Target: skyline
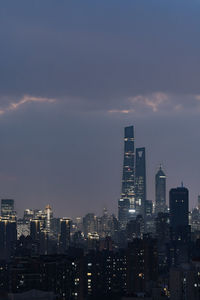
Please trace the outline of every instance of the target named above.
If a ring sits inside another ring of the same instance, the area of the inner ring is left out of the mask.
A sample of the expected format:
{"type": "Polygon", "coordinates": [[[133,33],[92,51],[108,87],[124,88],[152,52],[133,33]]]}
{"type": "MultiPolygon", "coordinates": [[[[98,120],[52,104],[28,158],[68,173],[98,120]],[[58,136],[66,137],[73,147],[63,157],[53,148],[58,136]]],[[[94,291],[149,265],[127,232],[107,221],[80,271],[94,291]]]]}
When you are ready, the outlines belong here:
{"type": "Polygon", "coordinates": [[[16,2],[9,0],[1,4],[0,17],[0,37],[3,42],[0,51],[0,135],[1,139],[0,156],[0,198],[15,198],[16,208],[22,215],[23,208],[45,207],[48,202],[58,216],[84,215],[90,206],[91,212],[100,213],[105,205],[111,211],[117,213],[117,201],[120,197],[121,187],[123,151],[123,128],[133,124],[135,128],[135,147],[146,147],[147,173],[147,199],[154,200],[155,190],[154,180],[156,172],[161,162],[167,177],[167,204],[169,189],[179,186],[182,180],[190,192],[190,208],[196,205],[199,188],[199,177],[200,163],[199,158],[200,138],[199,125],[200,105],[199,66],[200,2],[195,0],[189,3],[184,0],[180,4],[179,0],[163,2],[157,0],[149,1],[100,1],[88,1],[72,3],[59,3],[49,0],[32,3],[22,0],[16,2]]]}

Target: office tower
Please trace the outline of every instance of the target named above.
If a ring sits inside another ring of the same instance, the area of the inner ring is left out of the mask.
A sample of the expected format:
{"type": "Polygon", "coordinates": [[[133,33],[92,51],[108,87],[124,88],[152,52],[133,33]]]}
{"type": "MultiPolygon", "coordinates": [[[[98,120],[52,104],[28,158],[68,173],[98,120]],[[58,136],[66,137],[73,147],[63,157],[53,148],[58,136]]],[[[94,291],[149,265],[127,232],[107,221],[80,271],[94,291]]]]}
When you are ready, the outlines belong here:
{"type": "Polygon", "coordinates": [[[50,205],[47,205],[45,208],[44,212],[45,216],[45,228],[48,234],[50,234],[51,230],[51,221],[53,217],[53,214],[52,209],[50,205]]]}
{"type": "Polygon", "coordinates": [[[135,161],[134,138],[134,127],[132,126],[128,126],[130,127],[125,127],[124,138],[124,156],[123,167],[122,188],[122,198],[126,198],[130,199],[130,207],[133,208],[134,203],[132,200],[134,199],[135,193],[134,189],[135,179],[135,161]]]}
{"type": "Polygon", "coordinates": [[[190,235],[189,237],[190,232],[189,221],[188,214],[189,216],[189,193],[187,188],[183,187],[177,187],[179,188],[174,188],[170,190],[170,197],[169,201],[170,207],[170,221],[171,235],[171,239],[175,241],[181,241],[186,243],[189,241],[190,235]]]}
{"type": "Polygon", "coordinates": [[[34,241],[39,240],[40,236],[41,228],[41,221],[37,219],[34,219],[30,221],[30,235],[33,240],[34,241]]]}
{"type": "Polygon", "coordinates": [[[145,149],[144,147],[142,148],[136,148],[136,163],[135,182],[135,200],[136,212],[137,212],[143,216],[143,218],[145,217],[145,213],[146,195],[146,162],[145,153],[145,149]]]}
{"type": "Polygon", "coordinates": [[[84,236],[87,237],[88,235],[88,233],[96,233],[97,231],[97,218],[93,213],[89,213],[84,216],[86,217],[83,217],[83,228],[84,236]]]}
{"type": "Polygon", "coordinates": [[[167,211],[166,202],[166,176],[161,166],[160,167],[157,173],[156,172],[155,181],[155,195],[156,201],[155,206],[155,210],[156,214],[159,212],[165,212],[167,211]]]}
{"type": "Polygon", "coordinates": [[[16,220],[0,218],[0,259],[8,259],[13,253],[14,247],[17,240],[17,235],[16,220]]]}
{"type": "Polygon", "coordinates": [[[34,218],[34,211],[30,209],[25,209],[24,212],[24,218],[23,216],[24,221],[29,221],[34,218]]]}
{"type": "Polygon", "coordinates": [[[70,238],[71,224],[71,220],[67,218],[62,218],[60,221],[60,230],[61,228],[60,237],[60,251],[63,252],[64,252],[69,248],[70,244],[70,238]]]}
{"type": "Polygon", "coordinates": [[[6,217],[9,218],[11,216],[15,215],[14,208],[14,200],[12,199],[2,199],[1,202],[1,215],[2,217],[6,217]]]}
{"type": "Polygon", "coordinates": [[[134,215],[136,211],[135,208],[135,192],[134,188],[135,180],[135,159],[134,138],[134,127],[132,126],[128,126],[130,127],[125,127],[124,134],[124,155],[123,166],[122,185],[121,200],[120,198],[118,209],[119,209],[118,213],[119,221],[120,225],[122,225],[121,229],[125,229],[126,224],[128,221],[128,216],[124,212],[120,212],[120,209],[124,210],[124,207],[127,207],[127,202],[129,202],[129,213],[134,215]],[[123,201],[125,202],[123,206],[123,201]],[[120,219],[123,218],[125,219],[120,219]]]}

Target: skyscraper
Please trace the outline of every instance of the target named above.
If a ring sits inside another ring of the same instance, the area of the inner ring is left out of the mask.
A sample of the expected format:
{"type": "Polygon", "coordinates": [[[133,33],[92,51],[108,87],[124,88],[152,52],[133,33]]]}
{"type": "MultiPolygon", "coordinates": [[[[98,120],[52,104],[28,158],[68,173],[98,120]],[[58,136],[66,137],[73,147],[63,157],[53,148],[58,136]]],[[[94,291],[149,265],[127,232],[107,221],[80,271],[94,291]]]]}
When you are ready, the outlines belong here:
{"type": "Polygon", "coordinates": [[[14,209],[14,200],[12,199],[2,199],[1,202],[1,216],[4,217],[9,217],[14,215],[15,214],[14,209]]]}
{"type": "Polygon", "coordinates": [[[166,204],[166,176],[161,166],[160,167],[157,173],[156,172],[155,181],[155,201],[156,199],[155,208],[156,214],[159,212],[166,212],[167,209],[166,204]]]}
{"type": "Polygon", "coordinates": [[[183,241],[187,242],[188,240],[189,228],[189,198],[188,200],[189,193],[187,188],[183,187],[177,187],[179,188],[174,188],[170,190],[170,197],[169,201],[170,207],[170,223],[172,240],[183,241]]]}
{"type": "Polygon", "coordinates": [[[14,219],[5,219],[1,217],[0,220],[0,259],[5,259],[9,258],[11,254],[13,254],[15,247],[14,247],[17,240],[17,233],[16,220],[14,219]]]}
{"type": "Polygon", "coordinates": [[[123,164],[122,187],[121,198],[119,201],[118,209],[118,213],[119,221],[121,229],[125,229],[129,217],[129,213],[134,215],[136,211],[135,206],[135,160],[134,137],[134,127],[132,126],[128,126],[130,127],[125,127],[124,134],[124,157],[123,164]]]}
{"type": "Polygon", "coordinates": [[[145,149],[144,147],[142,148],[136,148],[136,165],[135,184],[135,201],[136,211],[138,211],[138,213],[142,214],[143,218],[145,216],[145,212],[146,192],[146,164],[145,153],[145,149]]]}
{"type": "Polygon", "coordinates": [[[69,248],[70,244],[70,236],[71,224],[71,220],[67,218],[64,218],[60,220],[60,231],[61,229],[60,236],[60,251],[63,252],[64,252],[69,248]]]}
{"type": "Polygon", "coordinates": [[[135,159],[134,138],[134,127],[132,126],[128,126],[130,127],[125,127],[124,136],[124,156],[123,167],[122,188],[122,198],[126,198],[130,199],[130,204],[132,207],[133,202],[134,201],[132,201],[135,195],[134,187],[135,179],[135,159]]]}

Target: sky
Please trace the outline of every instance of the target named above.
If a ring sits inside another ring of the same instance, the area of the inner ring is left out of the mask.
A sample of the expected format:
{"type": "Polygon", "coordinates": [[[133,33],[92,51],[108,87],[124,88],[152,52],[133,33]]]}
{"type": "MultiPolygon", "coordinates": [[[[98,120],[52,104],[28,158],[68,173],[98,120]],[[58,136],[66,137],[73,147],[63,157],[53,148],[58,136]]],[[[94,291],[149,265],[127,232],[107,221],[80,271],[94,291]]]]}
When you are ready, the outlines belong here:
{"type": "Polygon", "coordinates": [[[147,195],[149,200],[154,200],[154,183],[156,170],[161,162],[167,175],[167,194],[170,188],[180,186],[182,180],[190,192],[190,207],[195,207],[200,189],[200,48],[200,0],[103,0],[99,1],[35,0],[2,0],[0,7],[0,192],[0,198],[14,198],[19,216],[27,208],[44,208],[47,203],[51,205],[56,216],[69,217],[83,215],[90,211],[100,215],[105,206],[111,212],[117,213],[117,201],[120,197],[123,155],[123,133],[125,126],[134,125],[136,147],[146,147],[147,163],[147,195]]]}

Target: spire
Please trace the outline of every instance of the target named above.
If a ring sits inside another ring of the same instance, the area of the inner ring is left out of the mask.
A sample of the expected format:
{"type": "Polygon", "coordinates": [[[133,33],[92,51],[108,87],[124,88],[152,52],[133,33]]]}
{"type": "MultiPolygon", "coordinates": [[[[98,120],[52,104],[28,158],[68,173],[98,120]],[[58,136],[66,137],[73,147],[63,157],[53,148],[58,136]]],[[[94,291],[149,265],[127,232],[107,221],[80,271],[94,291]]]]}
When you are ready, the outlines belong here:
{"type": "Polygon", "coordinates": [[[183,189],[184,186],[183,181],[181,181],[181,186],[183,189]]]}

